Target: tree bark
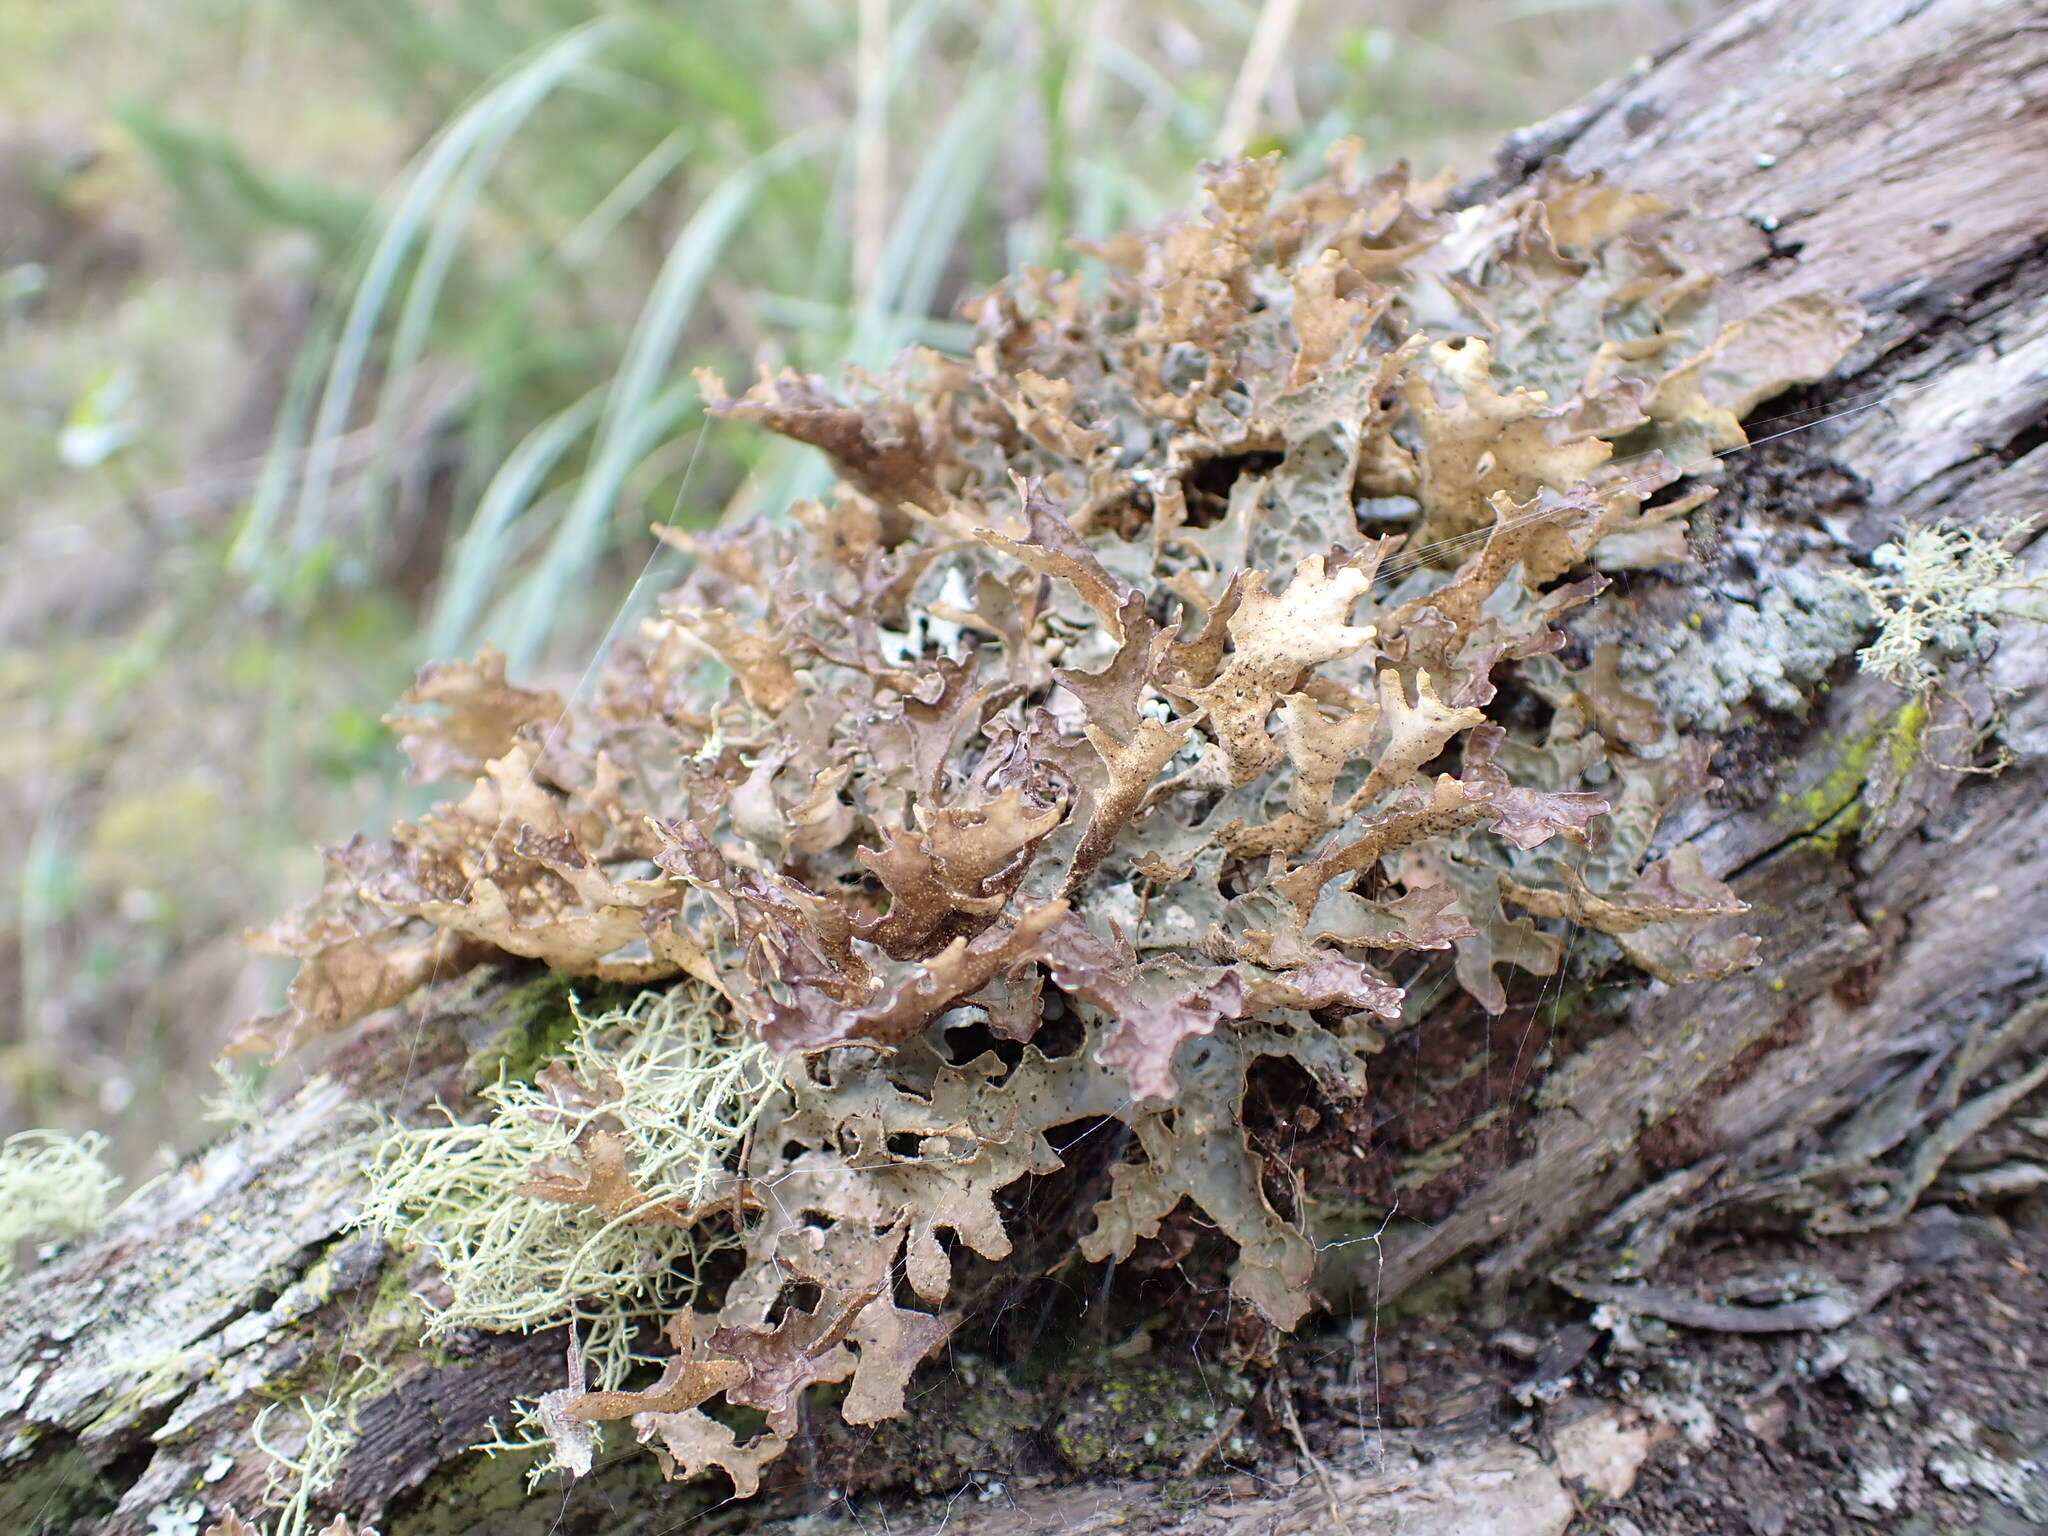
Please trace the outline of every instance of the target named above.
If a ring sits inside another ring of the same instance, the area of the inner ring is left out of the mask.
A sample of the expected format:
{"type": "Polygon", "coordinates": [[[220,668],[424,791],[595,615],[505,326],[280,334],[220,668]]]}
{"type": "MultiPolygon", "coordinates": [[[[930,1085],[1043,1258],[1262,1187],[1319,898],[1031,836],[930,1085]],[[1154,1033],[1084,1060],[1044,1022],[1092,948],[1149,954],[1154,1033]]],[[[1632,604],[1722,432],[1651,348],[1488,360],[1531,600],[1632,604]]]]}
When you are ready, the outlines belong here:
{"type": "MultiPolygon", "coordinates": [[[[1474,1317],[1507,1321],[1529,1276],[1548,1275],[1579,1297],[1711,1326],[1726,1318],[1654,1284],[1660,1262],[1703,1222],[1754,1221],[1840,1234],[1898,1226],[1936,1181],[1955,1146],[2012,1111],[2042,1080],[2048,933],[2048,626],[2012,621],[1992,655],[1921,699],[1854,671],[1857,626],[1811,597],[1805,573],[1944,514],[1983,526],[2048,505],[2048,17],[2029,0],[1761,0],[1703,29],[1561,116],[1515,136],[1475,197],[1514,186],[1547,158],[1669,195],[1711,215],[1710,255],[1743,308],[1812,288],[1853,293],[1872,317],[1867,339],[1829,382],[1772,405],[1728,470],[1710,549],[1693,570],[1616,589],[1595,619],[1682,722],[1719,737],[1724,792],[1679,831],[1751,904],[1764,964],[1732,981],[1641,985],[1492,1020],[1450,1013],[1393,1042],[1374,1091],[1448,1130],[1395,1148],[1385,1169],[1396,1212],[1382,1233],[1326,1254],[1324,1288],[1389,1301],[1446,1266],[1471,1265],[1474,1317]],[[1483,1061],[1491,1092],[1476,1103],[1433,1060],[1483,1061]]],[[[319,1503],[400,1536],[562,1529],[662,1531],[700,1510],[634,1456],[562,1497],[528,1500],[465,1453],[511,1396],[559,1372],[560,1338],[488,1339],[426,1357],[402,1325],[404,1261],[347,1227],[367,1128],[454,1086],[463,1048],[504,1020],[503,988],[448,995],[349,1048],[280,1112],[225,1141],[11,1287],[0,1342],[0,1527],[10,1531],[194,1532],[230,1503],[254,1507],[273,1463],[252,1438],[259,1409],[319,1381],[341,1348],[395,1372],[359,1412],[356,1447],[319,1503]]],[[[1366,1438],[1285,1494],[1207,1485],[1181,1517],[1106,1483],[1025,1496],[972,1516],[941,1500],[923,1524],[958,1531],[1136,1529],[1563,1531],[1581,1485],[1623,1492],[1650,1436],[1623,1408],[1568,1404],[1551,1417],[1542,1455],[1497,1435],[1427,1429],[1366,1438]]],[[[2033,575],[2048,565],[2048,540],[2019,557],[2033,575]]],[[[1818,1302],[1780,1323],[1827,1325],[1818,1302]]]]}

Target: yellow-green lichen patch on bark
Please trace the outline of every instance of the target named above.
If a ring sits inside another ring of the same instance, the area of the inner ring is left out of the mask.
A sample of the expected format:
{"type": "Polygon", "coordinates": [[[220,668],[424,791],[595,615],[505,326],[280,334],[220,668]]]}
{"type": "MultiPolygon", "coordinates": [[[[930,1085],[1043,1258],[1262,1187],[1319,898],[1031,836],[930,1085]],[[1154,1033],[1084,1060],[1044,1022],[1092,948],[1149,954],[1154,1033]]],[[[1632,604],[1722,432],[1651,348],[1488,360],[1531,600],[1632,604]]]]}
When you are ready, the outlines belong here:
{"type": "Polygon", "coordinates": [[[1788,842],[1796,840],[1824,856],[1833,856],[1875,816],[1887,808],[1922,755],[1928,716],[1926,699],[1916,696],[1847,728],[1824,735],[1808,747],[1791,769],[1791,781],[1775,795],[1774,818],[1785,830],[1788,842]]]}
{"type": "Polygon", "coordinates": [[[950,1357],[950,1370],[932,1383],[915,1413],[876,1426],[862,1441],[862,1459],[868,1466],[888,1468],[883,1484],[919,1493],[954,1490],[971,1485],[990,1495],[994,1485],[1041,1456],[1049,1402],[1041,1375],[1006,1369],[984,1357],[961,1351],[950,1357]]]}
{"type": "Polygon", "coordinates": [[[529,1458],[515,1455],[486,1455],[478,1450],[450,1462],[387,1511],[377,1526],[387,1536],[551,1536],[563,1528],[607,1530],[606,1517],[611,1511],[643,1508],[659,1510],[658,1530],[698,1529],[693,1522],[722,1501],[726,1492],[710,1482],[688,1487],[664,1485],[652,1456],[633,1455],[608,1458],[572,1490],[535,1497],[528,1484],[529,1458]]]}
{"type": "MultiPolygon", "coordinates": [[[[1050,1441],[1064,1465],[1077,1472],[1116,1477],[1170,1473],[1223,1428],[1230,1413],[1251,1400],[1252,1388],[1244,1378],[1222,1363],[1188,1364],[1147,1357],[1127,1362],[1105,1356],[1096,1361],[1087,1384],[1070,1395],[1050,1429],[1050,1441]]],[[[1255,1444],[1248,1434],[1232,1445],[1227,1434],[1222,1453],[1234,1460],[1252,1452],[1255,1444]]]]}
{"type": "Polygon", "coordinates": [[[480,1087],[499,1080],[530,1081],[542,1067],[565,1056],[579,1029],[578,1009],[588,1018],[630,1006],[640,989],[603,983],[551,971],[544,971],[506,990],[493,1001],[484,1020],[490,1032],[470,1051],[468,1079],[480,1087]]]}
{"type": "Polygon", "coordinates": [[[5,1477],[0,1479],[0,1530],[26,1533],[88,1529],[114,1508],[119,1492],[95,1457],[68,1435],[58,1435],[38,1444],[34,1436],[19,1437],[0,1453],[0,1465],[5,1467],[5,1477]]]}

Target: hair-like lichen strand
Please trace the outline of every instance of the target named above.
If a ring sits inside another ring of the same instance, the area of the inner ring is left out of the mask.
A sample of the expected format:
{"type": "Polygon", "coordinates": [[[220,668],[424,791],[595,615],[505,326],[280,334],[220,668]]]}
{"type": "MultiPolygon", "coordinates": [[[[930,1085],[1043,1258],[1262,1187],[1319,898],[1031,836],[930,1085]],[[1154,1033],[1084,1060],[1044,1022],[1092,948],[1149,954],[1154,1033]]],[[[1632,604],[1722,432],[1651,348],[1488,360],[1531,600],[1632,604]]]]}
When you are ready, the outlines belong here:
{"type": "Polygon", "coordinates": [[[51,1130],[30,1130],[13,1135],[0,1144],[0,1281],[12,1277],[16,1247],[26,1239],[77,1236],[96,1226],[107,1214],[120,1181],[104,1162],[105,1138],[92,1131],[75,1137],[51,1130]]]}
{"type": "Polygon", "coordinates": [[[1877,636],[1857,654],[1863,669],[1905,688],[1925,687],[1939,675],[1937,655],[1963,653],[1992,631],[2001,612],[2014,610],[2014,598],[2042,593],[2042,580],[2014,578],[2007,540],[2031,528],[2039,519],[2022,515],[1979,531],[1945,519],[1909,529],[1872,553],[1870,570],[1844,570],[1842,580],[1865,598],[1877,617],[1877,636]]]}
{"type": "Polygon", "coordinates": [[[698,1209],[718,1195],[732,1159],[777,1077],[771,1053],[732,1025],[715,994],[694,984],[642,995],[625,1009],[586,1017],[572,997],[577,1025],[561,1064],[590,1094],[568,1101],[534,1081],[503,1078],[481,1091],[488,1117],[468,1124],[441,1106],[446,1123],[394,1128],[373,1155],[360,1223],[430,1253],[449,1288],[446,1302],[428,1306],[428,1332],[437,1337],[463,1327],[522,1332],[573,1321],[583,1337],[594,1383],[616,1387],[644,1355],[635,1334],[688,1303],[702,1259],[732,1239],[714,1223],[687,1226],[635,1224],[635,1217],[658,1207],[698,1209]],[[607,1220],[587,1206],[557,1203],[520,1191],[550,1161],[572,1158],[593,1127],[623,1138],[628,1170],[645,1201],[607,1220]]]}

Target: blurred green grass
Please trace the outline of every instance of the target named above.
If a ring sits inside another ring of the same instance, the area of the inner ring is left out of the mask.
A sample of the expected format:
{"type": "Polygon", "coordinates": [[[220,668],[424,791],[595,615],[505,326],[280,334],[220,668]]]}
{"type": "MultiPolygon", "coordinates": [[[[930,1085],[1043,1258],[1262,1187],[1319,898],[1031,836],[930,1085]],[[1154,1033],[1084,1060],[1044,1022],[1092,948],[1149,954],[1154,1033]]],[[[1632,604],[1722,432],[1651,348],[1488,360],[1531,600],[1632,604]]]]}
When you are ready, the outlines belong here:
{"type": "Polygon", "coordinates": [[[316,878],[311,848],[410,808],[378,715],[420,662],[496,643],[532,674],[572,687],[650,555],[649,521],[709,522],[825,489],[814,455],[702,419],[688,369],[884,367],[904,345],[962,346],[957,303],[1013,265],[1064,263],[1068,236],[1101,237],[1179,204],[1208,155],[1279,147],[1308,165],[1335,138],[1362,136],[1372,157],[1482,170],[1499,133],[1553,111],[1707,12],[1714,0],[1393,0],[1370,8],[1308,0],[812,0],[716,9],[620,0],[0,0],[0,675],[0,806],[20,831],[0,860],[0,1126],[108,1124],[123,1162],[196,1143],[213,1045],[281,984],[234,941],[316,878]]]}

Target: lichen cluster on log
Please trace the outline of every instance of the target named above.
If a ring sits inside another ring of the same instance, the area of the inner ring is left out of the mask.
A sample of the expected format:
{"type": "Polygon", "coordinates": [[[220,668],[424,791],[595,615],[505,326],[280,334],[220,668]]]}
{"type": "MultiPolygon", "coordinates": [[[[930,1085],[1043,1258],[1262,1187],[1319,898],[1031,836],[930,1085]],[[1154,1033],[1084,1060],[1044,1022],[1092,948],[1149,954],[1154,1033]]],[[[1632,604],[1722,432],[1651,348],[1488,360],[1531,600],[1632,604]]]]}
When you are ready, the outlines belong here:
{"type": "MultiPolygon", "coordinates": [[[[2040,934],[2048,930],[2047,643],[2039,626],[2014,625],[1991,656],[1921,699],[1854,672],[1860,628],[1834,608],[1819,573],[1937,515],[1984,523],[2037,509],[2048,489],[2048,451],[2039,446],[2048,337],[2048,106],[2038,88],[2048,44],[2030,5],[1977,0],[1935,4],[1757,4],[1718,20],[1637,75],[1511,143],[1488,194],[1524,183],[1543,159],[1674,193],[1714,217],[1699,237],[1738,314],[1820,287],[1854,295],[1871,327],[1848,361],[1734,459],[1692,567],[1633,575],[1586,619],[1581,643],[1618,646],[1618,663],[1684,728],[1715,736],[1724,789],[1669,834],[1752,905],[1763,949],[1756,969],[1715,983],[1631,983],[1489,1028],[1483,1014],[1455,1011],[1423,1023],[1471,1060],[1498,1041],[1498,1084],[1482,1108],[1464,1106],[1454,1074],[1420,1059],[1406,1080],[1377,1064],[1378,1090],[1427,1109],[1434,1134],[1383,1154],[1384,1193],[1430,1218],[1321,1255],[1318,1289],[1390,1299],[1446,1266],[1472,1264],[1485,1308],[1512,1310],[1518,1282],[1549,1271],[1584,1290],[1659,1284],[1658,1262],[1698,1222],[1741,1215],[1834,1232],[1898,1219],[1939,1175],[1945,1149],[2004,1107],[2040,1052],[2040,934]]],[[[271,1464],[249,1435],[257,1410],[308,1385],[343,1341],[392,1373],[359,1414],[360,1445],[324,1498],[396,1535],[549,1528],[560,1510],[463,1454],[510,1397],[560,1373],[561,1340],[480,1338],[422,1351],[406,1309],[407,1261],[348,1229],[368,1104],[403,1112],[460,1084],[460,1028],[486,1034],[505,1004],[491,989],[433,998],[412,1070],[393,1074],[362,1048],[261,1126],[222,1145],[13,1286],[0,1359],[0,1523],[23,1530],[195,1531],[230,1502],[256,1503],[271,1464]]],[[[658,1528],[682,1517],[647,1471],[621,1464],[583,1495],[592,1529],[658,1528]]],[[[1394,1515],[1402,1495],[1349,1466],[1329,1469],[1359,1521],[1394,1515]]],[[[1115,1504],[1100,1488],[1045,1496],[1049,1524],[1115,1504]]],[[[1309,1484],[1285,1518],[1327,1529],[1324,1492],[1309,1484]]]]}

